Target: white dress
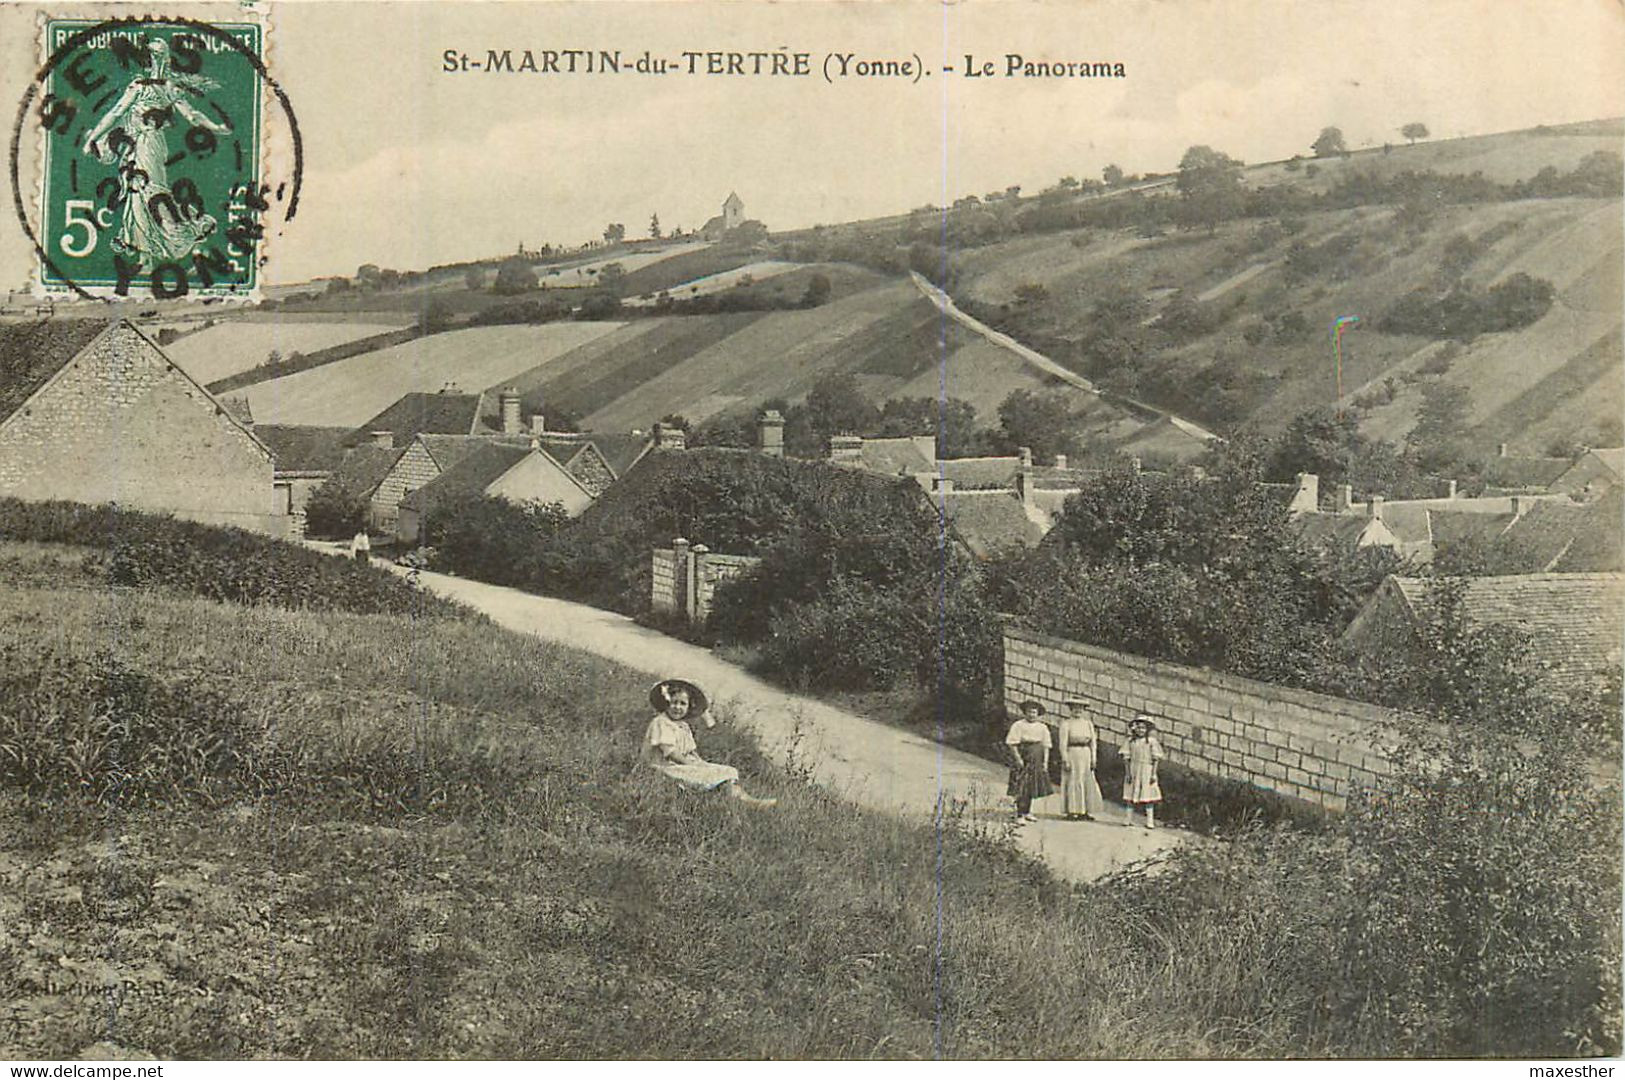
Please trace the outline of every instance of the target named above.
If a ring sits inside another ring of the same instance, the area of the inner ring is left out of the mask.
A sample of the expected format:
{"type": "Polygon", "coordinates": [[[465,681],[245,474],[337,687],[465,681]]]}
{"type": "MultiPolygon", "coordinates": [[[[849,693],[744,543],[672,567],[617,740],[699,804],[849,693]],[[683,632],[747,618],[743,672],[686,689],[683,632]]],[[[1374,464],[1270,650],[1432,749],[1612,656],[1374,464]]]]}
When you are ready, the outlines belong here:
{"type": "Polygon", "coordinates": [[[701,761],[697,763],[681,763],[670,761],[669,754],[683,755],[695,752],[698,747],[688,722],[674,720],[662,713],[654,716],[648,727],[643,744],[641,758],[644,763],[687,786],[704,790],[709,790],[739,779],[738,770],[730,766],[701,761]]]}

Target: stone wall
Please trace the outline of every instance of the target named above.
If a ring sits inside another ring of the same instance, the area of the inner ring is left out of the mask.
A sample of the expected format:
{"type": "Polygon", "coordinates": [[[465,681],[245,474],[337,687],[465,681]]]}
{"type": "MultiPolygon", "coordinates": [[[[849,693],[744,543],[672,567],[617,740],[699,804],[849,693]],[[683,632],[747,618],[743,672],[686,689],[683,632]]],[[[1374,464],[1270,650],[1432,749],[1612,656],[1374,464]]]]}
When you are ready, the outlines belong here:
{"type": "Polygon", "coordinates": [[[723,583],[761,562],[758,557],[710,553],[704,545],[691,545],[684,538],[676,538],[671,549],[653,549],[651,556],[651,608],[657,612],[685,613],[691,623],[702,624],[708,619],[715,591],[723,583]]]}
{"type": "Polygon", "coordinates": [[[759,564],[760,557],[728,555],[707,552],[702,545],[694,548],[695,559],[693,621],[703,623],[708,620],[714,595],[718,587],[724,582],[759,564]]]}
{"type": "Polygon", "coordinates": [[[1138,711],[1154,716],[1168,761],[1198,772],[1245,783],[1341,811],[1352,792],[1376,785],[1392,771],[1387,757],[1371,741],[1375,726],[1398,715],[1382,707],[1115,652],[1008,625],[1004,634],[1004,685],[1007,705],[1013,709],[1024,699],[1038,699],[1056,716],[1067,697],[1085,700],[1105,743],[1126,743],[1128,723],[1138,711]]]}
{"type": "Polygon", "coordinates": [[[652,553],[651,572],[651,606],[654,611],[670,613],[686,609],[685,597],[679,587],[682,582],[679,561],[673,549],[654,549],[652,553]]]}
{"type": "Polygon", "coordinates": [[[106,503],[279,534],[287,527],[278,512],[271,455],[209,395],[133,329],[120,325],[99,336],[25,405],[0,425],[0,493],[26,499],[64,499],[93,504],[106,503]]]}

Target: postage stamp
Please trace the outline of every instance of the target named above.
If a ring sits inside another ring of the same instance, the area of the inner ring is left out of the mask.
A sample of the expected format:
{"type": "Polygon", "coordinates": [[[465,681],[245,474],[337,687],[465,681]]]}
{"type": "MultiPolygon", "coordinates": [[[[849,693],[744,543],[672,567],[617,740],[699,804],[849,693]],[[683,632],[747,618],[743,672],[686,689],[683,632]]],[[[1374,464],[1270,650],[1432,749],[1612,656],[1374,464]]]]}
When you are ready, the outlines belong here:
{"type": "MultiPolygon", "coordinates": [[[[52,17],[44,21],[44,63],[18,114],[19,135],[32,118],[42,145],[35,234],[19,197],[18,212],[34,240],[37,257],[36,292],[101,297],[148,296],[161,299],[256,295],[259,282],[265,213],[270,207],[261,150],[267,85],[264,26],[252,18],[214,23],[152,17],[101,21],[52,17]]],[[[16,183],[19,139],[14,136],[12,172],[16,183]]]]}

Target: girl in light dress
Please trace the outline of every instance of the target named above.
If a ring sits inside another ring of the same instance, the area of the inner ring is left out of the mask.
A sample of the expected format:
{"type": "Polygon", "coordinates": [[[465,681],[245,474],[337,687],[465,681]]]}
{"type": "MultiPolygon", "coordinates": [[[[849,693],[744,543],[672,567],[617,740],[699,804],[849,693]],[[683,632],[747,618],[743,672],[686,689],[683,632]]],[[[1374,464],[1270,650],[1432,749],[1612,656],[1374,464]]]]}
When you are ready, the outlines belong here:
{"type": "Polygon", "coordinates": [[[1146,829],[1155,829],[1155,805],[1163,800],[1157,773],[1158,764],[1163,756],[1163,750],[1155,735],[1155,725],[1151,717],[1145,714],[1138,714],[1132,722],[1129,729],[1130,739],[1124,748],[1125,766],[1123,797],[1130,809],[1128,825],[1133,826],[1135,808],[1144,808],[1146,829]]]}
{"type": "Polygon", "coordinates": [[[740,786],[738,770],[730,766],[708,762],[698,754],[696,741],[688,721],[689,716],[704,717],[708,729],[716,723],[708,714],[708,699],[697,685],[682,679],[666,679],[651,688],[648,699],[656,711],[646,730],[640,758],[643,763],[688,787],[700,790],[719,790],[748,805],[766,807],[776,806],[777,799],[752,797],[740,786]]]}
{"type": "Polygon", "coordinates": [[[1039,718],[1045,714],[1044,705],[1034,700],[1028,700],[1021,703],[1022,716],[1011,724],[1005,743],[1011,763],[1007,793],[1016,799],[1016,820],[1023,823],[1035,822],[1039,819],[1031,811],[1032,801],[1054,793],[1048,774],[1048,755],[1051,742],[1051,731],[1039,718]]]}

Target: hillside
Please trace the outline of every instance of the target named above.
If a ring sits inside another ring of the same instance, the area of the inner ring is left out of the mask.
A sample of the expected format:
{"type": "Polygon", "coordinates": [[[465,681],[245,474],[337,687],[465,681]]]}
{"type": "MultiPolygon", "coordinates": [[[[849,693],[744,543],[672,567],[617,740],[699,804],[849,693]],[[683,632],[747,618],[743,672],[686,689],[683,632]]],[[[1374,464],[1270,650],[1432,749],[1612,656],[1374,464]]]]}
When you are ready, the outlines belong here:
{"type": "MultiPolygon", "coordinates": [[[[1472,449],[1541,453],[1560,441],[1618,445],[1625,402],[1620,307],[1625,250],[1619,196],[1509,194],[1509,185],[1567,176],[1601,151],[1618,152],[1625,141],[1625,122],[1604,122],[1359,150],[1344,157],[1264,164],[1243,170],[1247,214],[1188,231],[1165,220],[1179,202],[1166,176],[1109,192],[1051,192],[941,214],[916,214],[785,234],[751,250],[689,242],[542,264],[543,285],[570,285],[554,298],[580,293],[609,262],[622,262],[626,323],[588,332],[559,326],[457,331],[251,389],[257,417],[291,423],[357,423],[407,389],[437,389],[447,378],[480,390],[516,382],[532,410],[570,409],[599,431],[640,428],[673,411],[696,422],[779,398],[797,401],[825,374],[850,372],[873,398],[954,396],[970,401],[987,427],[1011,390],[1049,389],[1068,397],[1089,448],[1188,458],[1203,445],[1155,415],[1118,401],[1140,402],[1224,433],[1279,430],[1305,409],[1340,404],[1329,326],[1340,316],[1359,316],[1358,328],[1343,338],[1341,406],[1356,409],[1365,434],[1400,443],[1412,429],[1425,393],[1442,386],[1466,390],[1465,422],[1472,449]],[[1536,322],[1455,342],[1395,328],[1388,315],[1416,289],[1440,294],[1454,281],[1482,293],[1521,274],[1552,286],[1555,302],[1536,322]],[[963,310],[1101,386],[1105,400],[1069,387],[932,310],[899,272],[947,236],[951,295],[963,310]],[[816,275],[834,286],[821,306],[797,306],[816,275]],[[1398,193],[1418,184],[1428,192],[1409,206],[1398,193]],[[1147,227],[1134,222],[1148,208],[1163,219],[1147,227]]],[[[389,321],[368,311],[421,309],[431,296],[452,313],[472,314],[504,300],[444,272],[423,288],[330,297],[307,307],[347,311],[360,323],[389,321]]]]}
{"type": "MultiPolygon", "coordinates": [[[[1328,328],[1341,315],[1359,315],[1360,326],[1343,338],[1343,406],[1359,406],[1363,432],[1401,442],[1414,424],[1425,389],[1438,384],[1466,390],[1468,439],[1481,452],[1507,441],[1515,452],[1536,453],[1563,439],[1617,446],[1625,400],[1625,357],[1621,350],[1621,266],[1625,264],[1620,198],[1549,197],[1443,203],[1416,213],[1391,203],[1238,218],[1208,229],[1151,235],[1086,227],[1019,236],[955,253],[955,299],[1024,341],[1039,341],[1101,384],[1225,430],[1278,430],[1300,411],[1337,403],[1337,373],[1328,328]],[[1443,290],[1452,279],[1485,291],[1519,274],[1552,284],[1556,302],[1534,323],[1454,343],[1397,331],[1383,323],[1398,301],[1416,290],[1443,290]],[[1088,342],[1102,330],[1101,300],[1134,314],[1144,351],[1089,355],[1088,342]]],[[[1248,187],[1279,183],[1313,192],[1329,189],[1342,174],[1395,177],[1409,169],[1486,174],[1503,182],[1528,179],[1547,166],[1566,171],[1600,147],[1618,152],[1622,141],[1616,126],[1568,133],[1532,132],[1365,152],[1317,164],[1315,178],[1272,165],[1243,174],[1248,187]]]]}

